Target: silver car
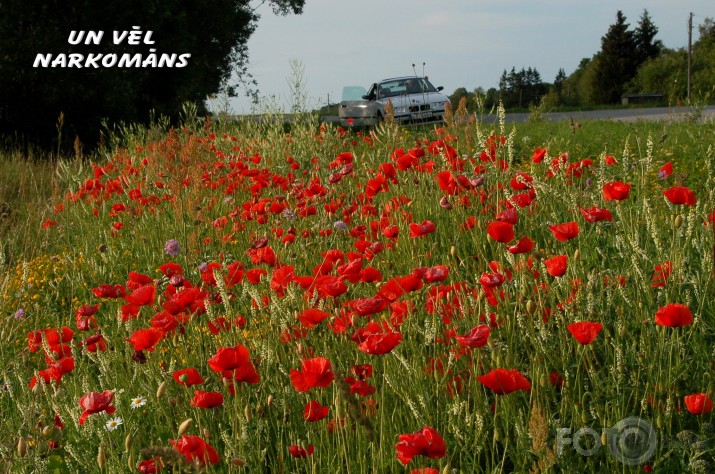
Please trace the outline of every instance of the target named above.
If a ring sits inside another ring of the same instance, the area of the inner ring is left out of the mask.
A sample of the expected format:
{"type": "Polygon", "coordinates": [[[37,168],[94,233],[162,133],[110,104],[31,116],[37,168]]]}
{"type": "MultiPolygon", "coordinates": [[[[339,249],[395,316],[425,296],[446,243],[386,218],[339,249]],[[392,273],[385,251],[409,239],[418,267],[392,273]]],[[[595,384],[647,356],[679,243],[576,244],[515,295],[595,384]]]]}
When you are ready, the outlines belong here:
{"type": "Polygon", "coordinates": [[[389,79],[373,84],[368,91],[359,86],[348,86],[343,89],[343,96],[339,108],[339,116],[341,125],[345,127],[352,126],[369,126],[376,125],[385,118],[385,107],[389,101],[393,105],[395,121],[401,123],[412,122],[443,121],[446,105],[450,100],[441,93],[443,87],[434,87],[426,77],[409,76],[389,79]]]}

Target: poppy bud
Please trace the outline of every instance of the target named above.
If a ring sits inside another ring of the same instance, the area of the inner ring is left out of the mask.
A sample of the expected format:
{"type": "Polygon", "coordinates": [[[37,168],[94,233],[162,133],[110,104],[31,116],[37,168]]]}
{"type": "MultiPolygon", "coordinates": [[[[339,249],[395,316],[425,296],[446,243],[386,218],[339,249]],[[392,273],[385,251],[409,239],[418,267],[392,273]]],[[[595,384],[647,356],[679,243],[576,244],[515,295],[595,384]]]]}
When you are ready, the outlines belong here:
{"type": "Polygon", "coordinates": [[[133,435],[130,431],[125,438],[124,445],[125,445],[125,449],[127,452],[130,451],[133,440],[133,435]]]}
{"type": "Polygon", "coordinates": [[[682,223],[682,217],[680,214],[676,216],[674,222],[674,227],[677,229],[681,227],[682,223]]]}
{"type": "Polygon", "coordinates": [[[127,465],[130,471],[134,471],[137,467],[133,452],[132,454],[131,452],[127,458],[127,465]]]}
{"type": "Polygon", "coordinates": [[[24,437],[21,436],[18,441],[17,448],[17,452],[20,457],[24,457],[26,455],[27,451],[27,444],[24,437]]]}
{"type": "Polygon", "coordinates": [[[188,419],[187,419],[181,423],[178,429],[178,433],[179,437],[183,436],[188,430],[194,421],[190,418],[188,419]]]}
{"type": "Polygon", "coordinates": [[[211,438],[211,434],[209,430],[206,428],[204,428],[203,431],[204,438],[209,439],[211,438]]]}
{"type": "Polygon", "coordinates": [[[536,310],[536,306],[534,302],[532,300],[528,300],[526,304],[526,308],[527,312],[529,315],[533,315],[536,310]]]}
{"type": "Polygon", "coordinates": [[[271,395],[269,395],[267,399],[267,406],[272,406],[273,400],[273,396],[271,395]]]}
{"type": "Polygon", "coordinates": [[[158,399],[161,398],[162,398],[166,391],[167,386],[167,382],[165,381],[163,381],[158,387],[156,395],[158,399]]]}
{"type": "Polygon", "coordinates": [[[250,422],[251,418],[251,415],[249,405],[246,405],[244,411],[244,415],[246,419],[247,422],[250,422]]]}
{"type": "Polygon", "coordinates": [[[246,465],[247,464],[246,461],[243,460],[239,458],[235,458],[231,459],[231,464],[237,466],[241,467],[246,465]]]}
{"type": "Polygon", "coordinates": [[[451,467],[449,463],[447,464],[446,464],[441,473],[442,474],[450,474],[451,472],[451,467]]]}
{"type": "Polygon", "coordinates": [[[604,430],[602,431],[601,440],[601,445],[603,446],[607,446],[607,434],[606,430],[604,430]]]}
{"type": "Polygon", "coordinates": [[[188,374],[184,373],[185,374],[180,375],[179,380],[185,385],[188,380],[189,379],[188,374]]]}
{"type": "Polygon", "coordinates": [[[104,447],[104,445],[100,445],[98,451],[97,458],[97,462],[98,466],[102,469],[104,468],[107,462],[107,455],[106,450],[104,447]]]}
{"type": "Polygon", "coordinates": [[[457,258],[457,250],[455,246],[453,244],[450,249],[450,254],[453,258],[457,258]]]}
{"type": "Polygon", "coordinates": [[[573,259],[576,261],[580,259],[581,254],[580,249],[576,249],[573,259]]]}

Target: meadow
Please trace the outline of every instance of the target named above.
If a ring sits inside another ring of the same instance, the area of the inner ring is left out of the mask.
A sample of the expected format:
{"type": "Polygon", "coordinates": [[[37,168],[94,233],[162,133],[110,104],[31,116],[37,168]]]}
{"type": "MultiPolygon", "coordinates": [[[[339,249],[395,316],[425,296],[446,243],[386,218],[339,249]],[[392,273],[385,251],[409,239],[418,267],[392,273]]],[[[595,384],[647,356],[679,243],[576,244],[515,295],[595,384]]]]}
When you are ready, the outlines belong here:
{"type": "Polygon", "coordinates": [[[180,126],[124,127],[92,155],[48,159],[9,152],[0,160],[0,469],[7,472],[307,472],[311,473],[640,472],[711,472],[715,467],[715,426],[712,419],[715,353],[715,128],[711,122],[610,122],[505,124],[502,109],[498,123],[489,125],[463,115],[436,126],[402,127],[387,122],[373,130],[347,130],[302,116],[287,129],[273,121],[214,122],[188,114],[180,126]]]}

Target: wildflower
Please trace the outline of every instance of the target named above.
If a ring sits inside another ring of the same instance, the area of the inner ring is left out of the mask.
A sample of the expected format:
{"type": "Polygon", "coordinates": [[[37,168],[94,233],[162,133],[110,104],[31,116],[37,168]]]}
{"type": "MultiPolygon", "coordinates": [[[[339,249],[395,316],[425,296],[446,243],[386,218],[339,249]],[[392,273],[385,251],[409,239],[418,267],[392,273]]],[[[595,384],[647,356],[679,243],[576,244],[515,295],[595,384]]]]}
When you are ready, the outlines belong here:
{"type": "Polygon", "coordinates": [[[120,417],[116,417],[108,420],[105,424],[105,426],[108,431],[113,431],[117,429],[123,422],[121,418],[120,417]]]}
{"type": "Polygon", "coordinates": [[[314,452],[314,447],[311,443],[306,448],[296,445],[290,445],[289,450],[290,455],[296,458],[305,458],[311,456],[314,452]]]}
{"type": "Polygon", "coordinates": [[[665,164],[659,169],[658,176],[659,179],[663,180],[667,178],[673,173],[673,169],[672,162],[668,162],[665,164]]]}
{"type": "Polygon", "coordinates": [[[139,408],[145,405],[146,405],[147,400],[146,398],[142,396],[138,396],[138,397],[133,398],[130,403],[130,407],[133,409],[139,408]]]}
{"type": "Polygon", "coordinates": [[[495,221],[490,223],[487,227],[487,232],[490,237],[494,240],[501,243],[509,243],[514,239],[515,235],[513,225],[507,222],[499,221],[495,221]]]}
{"type": "Polygon", "coordinates": [[[220,347],[212,358],[208,359],[208,364],[212,370],[222,373],[225,378],[232,377],[238,381],[250,384],[255,384],[259,382],[260,378],[253,364],[250,359],[249,349],[239,343],[235,347],[220,347]]]}
{"type": "Polygon", "coordinates": [[[706,393],[697,393],[695,394],[688,395],[684,397],[685,403],[689,412],[693,414],[698,415],[706,414],[711,412],[713,408],[713,401],[708,397],[706,393]]]}
{"type": "Polygon", "coordinates": [[[678,205],[684,205],[693,206],[697,203],[697,198],[694,192],[688,188],[684,186],[675,186],[663,191],[664,196],[673,204],[678,205]]]}
{"type": "Polygon", "coordinates": [[[195,390],[193,399],[191,400],[190,405],[195,407],[202,408],[212,408],[222,406],[224,401],[224,398],[222,394],[218,392],[212,391],[211,392],[207,391],[195,390]]]}
{"type": "Polygon", "coordinates": [[[344,232],[346,232],[348,231],[348,227],[346,223],[344,221],[340,220],[333,223],[333,227],[340,230],[344,232]]]}
{"type": "Polygon", "coordinates": [[[534,246],[534,242],[529,238],[525,236],[525,237],[520,238],[517,244],[507,247],[507,251],[512,254],[528,253],[532,250],[534,246]]]}
{"type": "Polygon", "coordinates": [[[573,323],[567,326],[568,330],[578,342],[584,345],[591,344],[603,327],[601,323],[584,321],[585,322],[579,322],[573,323]]]}
{"type": "Polygon", "coordinates": [[[357,330],[351,339],[358,344],[358,349],[368,354],[375,355],[383,355],[389,353],[398,345],[402,342],[403,337],[400,332],[392,330],[387,323],[382,324],[372,321],[363,328],[357,330]]]}
{"type": "Polygon", "coordinates": [[[460,345],[464,347],[477,348],[482,347],[487,344],[490,331],[489,325],[481,324],[471,329],[469,332],[464,335],[458,335],[454,337],[460,345]]]}
{"type": "Polygon", "coordinates": [[[316,387],[327,387],[334,379],[334,374],[329,360],[322,357],[309,359],[301,361],[301,370],[291,369],[290,374],[291,383],[298,392],[307,392],[316,387]]]}
{"type": "Polygon", "coordinates": [[[197,460],[200,464],[205,465],[209,462],[212,464],[218,464],[221,458],[215,449],[201,438],[196,436],[183,435],[179,440],[168,440],[179,453],[185,456],[187,462],[191,463],[197,460]]]}
{"type": "Polygon", "coordinates": [[[631,184],[624,183],[620,181],[615,181],[613,182],[605,183],[603,187],[603,193],[605,201],[617,200],[619,201],[627,199],[629,195],[631,187],[631,184]]]}
{"type": "Polygon", "coordinates": [[[79,420],[80,425],[84,425],[89,415],[104,412],[112,414],[116,411],[115,407],[111,405],[114,395],[114,391],[109,390],[102,392],[90,392],[82,396],[79,401],[79,406],[85,410],[80,417],[79,420]]]}
{"type": "Polygon", "coordinates": [[[407,434],[401,434],[398,438],[399,440],[395,447],[397,451],[397,457],[400,462],[405,465],[409,464],[414,457],[420,455],[435,459],[439,459],[445,456],[446,452],[446,446],[444,440],[441,436],[434,428],[428,427],[424,427],[415,433],[407,434]]]}
{"type": "Polygon", "coordinates": [[[655,322],[657,325],[671,327],[681,327],[689,325],[693,322],[693,317],[690,308],[686,305],[678,303],[670,303],[658,309],[655,316],[655,322]]]}
{"type": "Polygon", "coordinates": [[[585,220],[591,223],[601,221],[612,221],[612,214],[608,209],[600,208],[594,206],[587,209],[580,208],[580,211],[585,220]]]}
{"type": "Polygon", "coordinates": [[[179,244],[179,242],[174,239],[169,239],[165,244],[164,250],[166,254],[172,257],[176,256],[177,255],[181,252],[181,248],[179,244]]]}
{"type": "Polygon", "coordinates": [[[204,380],[196,368],[188,368],[175,371],[172,376],[176,381],[182,385],[187,386],[199,385],[204,383],[204,380]]]}
{"type": "Polygon", "coordinates": [[[497,368],[484,375],[477,377],[478,381],[498,395],[508,394],[518,390],[531,391],[531,386],[529,380],[525,377],[516,369],[509,369],[497,368]]]}
{"type": "Polygon", "coordinates": [[[329,407],[321,405],[320,403],[314,400],[312,400],[306,404],[304,408],[304,419],[309,422],[314,422],[319,421],[327,417],[329,412],[329,407]]]}
{"type": "Polygon", "coordinates": [[[567,222],[569,223],[558,224],[549,226],[549,229],[558,241],[563,242],[570,240],[576,237],[579,232],[579,228],[577,222],[567,222]]]}
{"type": "Polygon", "coordinates": [[[551,276],[558,277],[562,276],[566,273],[567,267],[567,255],[562,255],[547,259],[544,261],[547,271],[551,276]]]}
{"type": "Polygon", "coordinates": [[[15,315],[13,315],[15,319],[20,320],[24,318],[25,316],[25,312],[24,308],[18,308],[14,314],[15,315]]]}

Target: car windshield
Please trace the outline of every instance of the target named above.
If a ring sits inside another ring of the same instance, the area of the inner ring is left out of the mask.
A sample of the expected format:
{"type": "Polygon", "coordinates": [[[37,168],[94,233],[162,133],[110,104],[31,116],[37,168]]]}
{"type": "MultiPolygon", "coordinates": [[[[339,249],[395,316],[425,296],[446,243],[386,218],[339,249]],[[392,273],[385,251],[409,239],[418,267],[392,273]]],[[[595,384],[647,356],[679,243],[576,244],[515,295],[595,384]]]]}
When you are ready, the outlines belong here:
{"type": "Polygon", "coordinates": [[[427,79],[418,77],[410,78],[395,79],[384,81],[379,84],[378,97],[379,98],[391,97],[406,94],[410,94],[432,92],[436,92],[436,89],[427,79]]]}
{"type": "Polygon", "coordinates": [[[358,101],[363,100],[363,96],[367,94],[367,90],[363,87],[359,86],[344,86],[342,93],[342,101],[358,101]]]}

